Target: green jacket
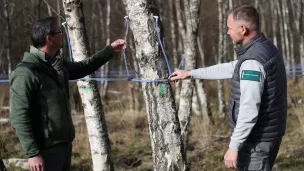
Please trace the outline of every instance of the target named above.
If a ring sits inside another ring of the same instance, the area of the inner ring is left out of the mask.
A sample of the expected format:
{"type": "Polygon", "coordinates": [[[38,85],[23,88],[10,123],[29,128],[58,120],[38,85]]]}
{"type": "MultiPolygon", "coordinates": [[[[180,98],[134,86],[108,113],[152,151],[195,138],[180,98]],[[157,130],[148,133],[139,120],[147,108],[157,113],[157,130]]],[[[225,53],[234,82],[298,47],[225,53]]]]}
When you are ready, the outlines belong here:
{"type": "Polygon", "coordinates": [[[75,136],[75,129],[72,122],[69,98],[69,79],[78,79],[83,77],[92,73],[114,56],[114,50],[110,45],[105,48],[91,57],[79,62],[63,62],[63,79],[61,79],[48,60],[45,53],[33,47],[31,47],[30,53],[26,52],[22,61],[29,63],[36,67],[17,67],[13,72],[11,76],[10,97],[10,111],[11,123],[14,128],[27,157],[32,157],[39,154],[39,150],[49,148],[57,144],[72,142],[75,136]]]}

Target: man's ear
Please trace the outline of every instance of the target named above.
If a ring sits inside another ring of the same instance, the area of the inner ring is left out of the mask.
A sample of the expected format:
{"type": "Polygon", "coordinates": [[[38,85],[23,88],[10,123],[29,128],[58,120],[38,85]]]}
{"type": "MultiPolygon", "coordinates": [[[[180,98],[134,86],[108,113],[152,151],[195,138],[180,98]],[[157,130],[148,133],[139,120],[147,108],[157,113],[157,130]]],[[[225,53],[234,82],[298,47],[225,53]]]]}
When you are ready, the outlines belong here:
{"type": "Polygon", "coordinates": [[[243,36],[244,34],[244,36],[248,34],[249,33],[249,29],[245,26],[247,25],[241,25],[241,32],[243,36]]]}
{"type": "Polygon", "coordinates": [[[46,43],[52,44],[52,39],[50,35],[47,35],[46,38],[46,43]]]}

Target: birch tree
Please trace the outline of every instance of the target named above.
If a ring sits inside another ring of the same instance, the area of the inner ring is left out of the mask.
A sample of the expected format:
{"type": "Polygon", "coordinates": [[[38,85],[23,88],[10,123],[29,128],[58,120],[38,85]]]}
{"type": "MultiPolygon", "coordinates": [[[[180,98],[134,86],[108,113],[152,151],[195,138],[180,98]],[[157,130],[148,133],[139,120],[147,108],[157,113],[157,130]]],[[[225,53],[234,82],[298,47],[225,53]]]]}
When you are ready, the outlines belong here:
{"type": "MultiPolygon", "coordinates": [[[[219,36],[218,51],[218,55],[216,59],[217,64],[222,63],[223,59],[223,51],[225,47],[224,46],[223,42],[224,42],[223,38],[223,34],[227,34],[223,31],[224,25],[223,26],[224,15],[223,4],[223,0],[218,0],[218,4],[219,26],[219,36]]],[[[219,109],[218,107],[219,118],[224,118],[225,116],[225,107],[224,94],[223,81],[221,80],[217,80],[218,98],[218,103],[219,109]]]]}
{"type": "Polygon", "coordinates": [[[6,59],[8,67],[8,76],[10,76],[11,72],[11,58],[12,40],[12,33],[11,18],[14,8],[14,1],[4,0],[4,15],[6,22],[7,39],[6,52],[6,59]]]}
{"type": "MultiPolygon", "coordinates": [[[[196,61],[198,49],[197,41],[199,21],[200,0],[184,0],[184,7],[186,23],[186,31],[185,36],[183,42],[184,46],[185,60],[185,70],[191,70],[195,69],[196,65],[196,61]]],[[[193,80],[183,80],[182,83],[179,106],[178,115],[180,123],[181,129],[181,133],[185,148],[186,150],[188,138],[188,128],[190,124],[191,118],[192,105],[192,101],[194,82],[193,80]]]]}
{"type": "MultiPolygon", "coordinates": [[[[97,85],[95,81],[77,81],[78,88],[82,101],[86,122],[88,132],[94,171],[114,170],[114,168],[111,156],[111,148],[108,133],[107,127],[104,115],[100,97],[97,85]]],[[[63,3],[65,14],[69,32],[72,49],[73,56],[75,61],[80,61],[85,59],[89,54],[88,41],[85,28],[85,24],[83,12],[83,4],[81,0],[64,0],[63,3]]],[[[92,76],[88,76],[85,78],[89,78],[92,76]]]]}
{"type": "MultiPolygon", "coordinates": [[[[178,27],[178,33],[179,33],[177,38],[178,42],[177,46],[179,51],[177,52],[180,54],[184,53],[184,48],[183,43],[185,39],[186,35],[186,31],[185,27],[183,23],[182,14],[183,12],[181,6],[180,0],[175,0],[174,3],[175,3],[176,13],[176,19],[178,27]]],[[[178,83],[174,86],[176,87],[175,92],[175,96],[177,107],[179,107],[180,96],[181,92],[181,83],[183,82],[176,82],[178,83]]],[[[176,62],[178,60],[177,56],[176,58],[176,62]]],[[[171,22],[173,22],[172,20],[171,22]]]]}
{"type": "MultiPolygon", "coordinates": [[[[208,99],[208,97],[206,93],[204,84],[203,80],[197,79],[196,78],[195,83],[199,102],[201,111],[203,118],[203,122],[206,124],[213,123],[212,114],[210,109],[210,105],[208,99]]],[[[198,36],[197,39],[199,54],[201,59],[202,67],[205,67],[205,57],[202,46],[202,42],[200,36],[198,36]]]]}
{"type": "MultiPolygon", "coordinates": [[[[106,45],[110,44],[110,22],[111,4],[111,0],[107,0],[106,3],[106,26],[105,24],[106,30],[105,28],[106,45]]],[[[105,81],[101,83],[102,93],[102,97],[104,100],[107,96],[108,87],[108,83],[109,82],[105,81]]],[[[102,75],[107,76],[108,76],[109,67],[109,63],[106,63],[106,64],[102,66],[100,70],[102,75]]]]}
{"type": "MultiPolygon", "coordinates": [[[[150,136],[153,155],[154,169],[156,171],[163,171],[168,170],[172,171],[179,170],[185,170],[186,165],[185,160],[185,155],[181,138],[180,129],[177,112],[175,106],[174,97],[169,82],[143,82],[142,85],[148,118],[150,136]]],[[[136,56],[138,60],[142,79],[147,80],[167,79],[168,77],[167,67],[159,46],[159,44],[155,30],[153,15],[158,15],[158,9],[156,8],[154,0],[125,0],[126,10],[130,20],[130,27],[133,32],[136,51],[136,56]]]]}
{"type": "Polygon", "coordinates": [[[270,2],[271,3],[270,5],[272,10],[271,15],[273,24],[272,24],[273,40],[272,40],[275,46],[278,47],[277,33],[278,21],[278,14],[277,9],[275,3],[277,2],[271,1],[270,2]]]}

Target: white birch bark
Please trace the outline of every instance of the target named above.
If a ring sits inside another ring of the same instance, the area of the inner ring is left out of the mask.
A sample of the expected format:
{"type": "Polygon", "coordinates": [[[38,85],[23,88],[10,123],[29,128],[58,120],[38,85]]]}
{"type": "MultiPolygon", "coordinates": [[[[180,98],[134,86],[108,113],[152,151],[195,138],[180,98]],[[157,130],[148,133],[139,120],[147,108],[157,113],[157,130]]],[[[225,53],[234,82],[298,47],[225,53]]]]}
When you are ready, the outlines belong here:
{"type": "Polygon", "coordinates": [[[255,8],[258,9],[259,7],[259,0],[255,0],[255,8]]]}
{"type": "Polygon", "coordinates": [[[286,60],[286,64],[287,68],[290,68],[291,67],[290,56],[289,42],[288,31],[288,24],[289,22],[288,17],[288,13],[287,4],[285,0],[282,0],[282,13],[283,21],[284,35],[284,39],[283,43],[285,44],[286,52],[285,56],[286,60]]]}
{"type": "Polygon", "coordinates": [[[192,113],[191,115],[200,115],[200,107],[198,99],[196,84],[194,84],[193,89],[192,101],[191,105],[192,113]]]}
{"type": "MultiPolygon", "coordinates": [[[[111,150],[107,127],[103,111],[100,97],[98,91],[97,85],[95,81],[78,81],[77,83],[79,91],[82,101],[88,132],[94,171],[114,170],[113,163],[111,157],[111,150]]],[[[69,27],[68,27],[73,56],[75,61],[80,61],[85,59],[89,55],[87,34],[86,34],[84,17],[82,9],[83,8],[83,4],[81,0],[63,0],[63,4],[67,23],[69,27]]],[[[89,78],[90,76],[86,76],[89,78]]]]}
{"type": "Polygon", "coordinates": [[[49,4],[47,3],[46,2],[48,14],[50,16],[52,16],[51,8],[49,4]]]}
{"type": "MultiPolygon", "coordinates": [[[[213,121],[208,99],[205,88],[203,80],[196,79],[195,82],[195,84],[197,91],[198,98],[201,110],[201,111],[203,118],[203,122],[207,124],[212,123],[211,121],[213,121]]],[[[200,58],[201,58],[202,66],[203,67],[205,67],[205,57],[202,46],[203,45],[201,41],[200,36],[198,36],[197,39],[198,46],[200,58]]]]}
{"type": "MultiPolygon", "coordinates": [[[[229,10],[233,9],[236,5],[237,3],[236,4],[232,1],[234,0],[229,0],[229,10]]],[[[233,55],[233,60],[237,60],[237,55],[234,50],[232,51],[233,55]]],[[[236,48],[236,44],[234,42],[233,44],[233,48],[235,49],[236,48]]]]}
{"type": "Polygon", "coordinates": [[[292,42],[290,41],[292,41],[289,34],[290,30],[289,10],[288,8],[287,1],[285,0],[283,0],[282,3],[283,18],[284,24],[284,41],[286,49],[286,59],[288,71],[292,73],[292,67],[293,69],[292,60],[291,48],[290,46],[292,42]]]}
{"type": "MultiPolygon", "coordinates": [[[[183,12],[181,8],[180,0],[175,0],[176,15],[176,19],[178,27],[178,31],[179,35],[177,41],[178,39],[178,54],[180,54],[184,53],[184,46],[183,42],[186,36],[186,30],[184,25],[183,22],[182,16],[183,12]]],[[[175,99],[177,107],[179,108],[180,99],[181,94],[182,82],[177,82],[177,84],[175,84],[175,99]]]]}
{"type": "Polygon", "coordinates": [[[274,11],[272,13],[271,11],[272,19],[273,23],[272,24],[273,40],[274,45],[277,47],[278,47],[277,33],[278,21],[278,14],[276,6],[274,1],[270,1],[271,5],[270,5],[272,10],[274,11]]]}
{"type": "MultiPolygon", "coordinates": [[[[185,70],[191,70],[195,69],[196,65],[196,61],[198,50],[197,40],[198,32],[199,20],[200,0],[185,0],[184,5],[186,24],[186,34],[183,41],[185,54],[185,70]]],[[[194,82],[193,80],[183,80],[182,83],[179,106],[178,115],[181,128],[181,134],[184,142],[185,148],[187,147],[188,137],[188,128],[190,124],[191,118],[192,105],[192,101],[194,82]]]]}
{"type": "MultiPolygon", "coordinates": [[[[153,155],[154,169],[156,171],[164,171],[168,170],[172,171],[179,170],[184,170],[186,166],[183,147],[181,137],[177,113],[175,108],[174,97],[169,82],[161,82],[163,83],[152,82],[148,83],[143,81],[142,85],[148,118],[149,128],[153,155]]],[[[130,27],[133,31],[136,51],[136,56],[139,62],[140,69],[142,73],[141,78],[147,80],[166,79],[168,76],[166,63],[161,53],[155,30],[153,15],[157,15],[158,11],[153,2],[153,0],[126,0],[126,10],[130,20],[130,27]]]]}
{"type": "MultiPolygon", "coordinates": [[[[218,52],[217,63],[222,63],[223,59],[223,48],[224,50],[223,44],[224,40],[223,39],[223,34],[227,34],[223,32],[223,27],[224,29],[223,22],[224,18],[223,5],[223,0],[218,0],[218,6],[219,24],[219,37],[218,52]]],[[[218,109],[219,118],[224,118],[225,116],[225,106],[224,95],[223,82],[222,80],[218,80],[217,82],[218,96],[218,103],[219,111],[218,109]]]]}
{"type": "MultiPolygon", "coordinates": [[[[106,45],[109,45],[110,43],[110,25],[111,17],[110,19],[111,15],[110,17],[111,9],[111,0],[107,0],[107,4],[106,19],[106,45]]],[[[102,88],[102,97],[104,100],[107,96],[108,86],[108,81],[103,81],[102,84],[103,85],[102,88]]],[[[101,67],[101,70],[106,77],[108,76],[109,68],[109,63],[107,63],[101,67]]]]}

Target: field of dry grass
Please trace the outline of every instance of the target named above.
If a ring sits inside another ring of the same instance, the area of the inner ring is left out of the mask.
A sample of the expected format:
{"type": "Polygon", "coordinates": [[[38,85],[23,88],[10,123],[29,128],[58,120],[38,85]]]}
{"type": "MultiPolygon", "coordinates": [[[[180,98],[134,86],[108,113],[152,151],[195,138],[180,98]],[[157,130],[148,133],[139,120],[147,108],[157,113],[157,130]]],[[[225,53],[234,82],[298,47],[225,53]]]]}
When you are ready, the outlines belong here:
{"type": "MultiPolygon", "coordinates": [[[[112,102],[106,104],[104,107],[112,148],[113,157],[116,170],[123,171],[153,171],[152,153],[150,143],[148,125],[147,119],[144,107],[137,111],[129,109],[131,105],[126,103],[131,101],[128,97],[125,97],[120,94],[110,96],[112,102]]],[[[225,171],[230,169],[225,169],[223,161],[223,156],[228,146],[230,133],[226,120],[220,120],[215,117],[215,125],[204,125],[201,116],[193,116],[190,129],[190,143],[187,152],[188,159],[191,170],[196,171],[225,171]]],[[[304,170],[304,131],[303,127],[304,111],[304,105],[301,101],[304,96],[304,89],[302,82],[295,85],[290,83],[289,94],[289,99],[290,103],[288,113],[287,130],[275,165],[273,171],[300,171],[304,170]]],[[[76,137],[73,143],[73,152],[72,171],[88,171],[92,170],[92,164],[90,156],[89,144],[84,117],[81,112],[73,115],[73,122],[77,123],[76,130],[76,137]]],[[[24,156],[14,132],[9,123],[0,124],[0,156],[3,158],[24,158],[24,156]]],[[[0,106],[8,106],[7,102],[8,90],[8,85],[0,84],[1,91],[0,98],[0,106]]],[[[8,110],[1,108],[0,117],[8,117],[8,110]]],[[[11,165],[10,169],[15,171],[22,170],[11,165]]],[[[123,87],[115,87],[119,90],[123,87]]]]}

